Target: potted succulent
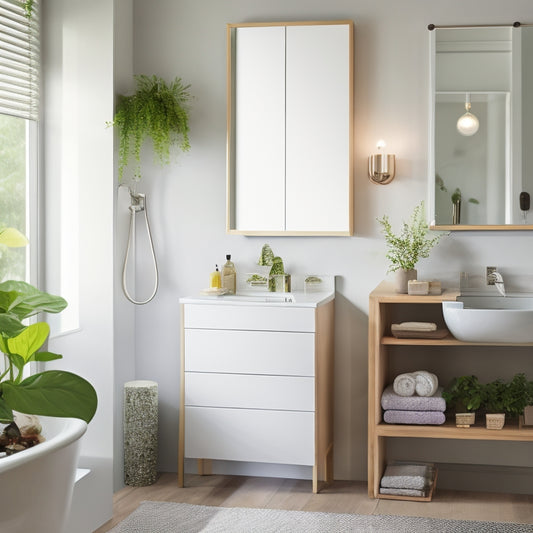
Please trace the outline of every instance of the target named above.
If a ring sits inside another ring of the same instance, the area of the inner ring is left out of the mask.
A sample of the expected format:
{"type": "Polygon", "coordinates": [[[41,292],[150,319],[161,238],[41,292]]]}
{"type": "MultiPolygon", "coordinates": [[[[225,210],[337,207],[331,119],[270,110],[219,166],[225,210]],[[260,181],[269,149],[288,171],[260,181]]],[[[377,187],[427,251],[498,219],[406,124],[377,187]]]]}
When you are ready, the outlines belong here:
{"type": "Polygon", "coordinates": [[[509,385],[500,379],[498,379],[483,385],[483,405],[486,411],[486,425],[487,429],[503,429],[505,422],[505,416],[510,402],[509,385]]]}
{"type": "Polygon", "coordinates": [[[391,224],[387,215],[377,220],[382,226],[388,250],[386,257],[390,260],[389,272],[396,272],[395,290],[399,293],[407,293],[408,280],[416,279],[417,273],[415,267],[419,260],[428,257],[431,250],[445,233],[436,234],[432,237],[428,237],[429,229],[425,216],[424,202],[422,201],[414,210],[408,222],[403,222],[401,232],[397,235],[393,233],[391,224]]]}
{"type": "Polygon", "coordinates": [[[169,162],[170,156],[170,147],[175,144],[183,151],[188,151],[190,147],[189,140],[189,115],[188,104],[191,98],[189,91],[190,85],[184,85],[179,77],[168,84],[161,78],[156,76],[136,75],[135,79],[137,86],[135,93],[127,96],[119,95],[114,120],[108,125],[117,127],[119,142],[118,154],[119,158],[119,180],[122,180],[125,169],[133,159],[133,179],[138,181],[141,177],[140,154],[142,145],[148,137],[152,140],[154,151],[160,162],[164,164],[169,162]]]}
{"type": "Polygon", "coordinates": [[[457,427],[468,427],[475,423],[475,412],[480,408],[483,398],[482,393],[483,389],[481,384],[475,375],[468,375],[454,378],[448,387],[444,389],[442,395],[446,402],[447,407],[455,412],[457,427]]]}
{"type": "MultiPolygon", "coordinates": [[[[0,351],[4,353],[5,364],[0,376],[0,423],[9,424],[16,434],[17,429],[13,424],[15,412],[46,416],[79,418],[88,422],[93,418],[97,407],[97,395],[91,384],[81,377],[70,372],[59,370],[48,370],[24,377],[24,371],[28,364],[35,361],[50,361],[59,359],[63,356],[45,350],[41,350],[49,334],[49,325],[45,322],[40,321],[25,325],[23,321],[40,313],[57,313],[63,310],[67,304],[63,298],[43,292],[25,282],[9,280],[0,283],[0,351]]],[[[24,236],[11,227],[0,231],[0,243],[12,247],[25,245],[27,242],[24,236]]]]}

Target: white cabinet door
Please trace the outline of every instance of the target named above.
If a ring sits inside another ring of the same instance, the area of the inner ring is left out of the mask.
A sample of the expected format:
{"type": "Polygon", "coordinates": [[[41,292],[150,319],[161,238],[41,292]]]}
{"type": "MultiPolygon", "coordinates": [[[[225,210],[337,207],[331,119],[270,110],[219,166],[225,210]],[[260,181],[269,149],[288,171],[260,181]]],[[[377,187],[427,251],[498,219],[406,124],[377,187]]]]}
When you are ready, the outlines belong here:
{"type": "Polygon", "coordinates": [[[190,406],[224,407],[239,408],[305,411],[314,411],[315,406],[314,395],[314,379],[309,377],[279,376],[268,376],[237,374],[226,374],[185,372],[185,405],[190,406]]]}
{"type": "Polygon", "coordinates": [[[234,91],[238,105],[235,109],[235,214],[237,228],[241,230],[283,230],[285,222],[285,84],[285,32],[283,27],[265,27],[257,28],[243,27],[238,29],[236,37],[234,91]]]}
{"type": "Polygon", "coordinates": [[[184,324],[186,328],[249,330],[274,331],[314,332],[315,326],[315,309],[284,306],[247,306],[207,304],[203,305],[191,304],[186,304],[184,310],[184,324]]]}
{"type": "Polygon", "coordinates": [[[278,411],[192,407],[185,407],[185,457],[285,464],[314,465],[314,414],[306,412],[278,411]]]}
{"type": "Polygon", "coordinates": [[[351,169],[350,150],[351,93],[350,88],[350,26],[344,25],[287,26],[286,57],[286,231],[321,231],[340,232],[349,230],[351,200],[348,186],[351,169]]]}
{"type": "Polygon", "coordinates": [[[315,337],[314,333],[258,331],[214,330],[206,329],[185,329],[185,372],[213,372],[251,374],[262,374],[296,376],[314,376],[314,353],[315,337]]]}

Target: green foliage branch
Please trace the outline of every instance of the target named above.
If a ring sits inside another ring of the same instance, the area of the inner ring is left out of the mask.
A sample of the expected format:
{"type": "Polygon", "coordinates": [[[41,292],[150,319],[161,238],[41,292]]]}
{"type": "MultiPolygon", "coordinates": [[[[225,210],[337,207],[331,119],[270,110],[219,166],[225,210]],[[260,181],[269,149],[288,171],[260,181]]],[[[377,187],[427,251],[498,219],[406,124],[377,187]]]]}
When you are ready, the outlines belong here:
{"type": "Polygon", "coordinates": [[[191,98],[189,91],[190,85],[184,85],[179,77],[168,84],[161,78],[156,76],[136,75],[135,79],[137,87],[135,94],[128,96],[119,95],[113,122],[107,124],[116,126],[119,137],[119,180],[122,180],[125,169],[132,160],[133,164],[133,178],[138,181],[141,177],[140,159],[141,149],[146,139],[152,139],[154,154],[161,164],[168,164],[170,160],[170,147],[176,145],[183,151],[188,151],[190,147],[189,138],[189,105],[191,98]]]}
{"type": "Polygon", "coordinates": [[[448,387],[443,390],[442,395],[446,402],[448,409],[452,409],[457,413],[470,412],[474,412],[480,408],[483,400],[483,387],[475,375],[468,375],[454,378],[448,387]]]}
{"type": "Polygon", "coordinates": [[[390,263],[388,272],[394,272],[401,269],[406,270],[414,269],[420,259],[429,257],[430,251],[446,233],[442,233],[438,234],[433,237],[428,237],[429,227],[425,218],[424,201],[416,206],[408,222],[403,222],[401,231],[398,235],[394,233],[388,216],[384,215],[381,219],[377,219],[382,226],[382,231],[384,235],[388,249],[386,256],[390,263]]]}

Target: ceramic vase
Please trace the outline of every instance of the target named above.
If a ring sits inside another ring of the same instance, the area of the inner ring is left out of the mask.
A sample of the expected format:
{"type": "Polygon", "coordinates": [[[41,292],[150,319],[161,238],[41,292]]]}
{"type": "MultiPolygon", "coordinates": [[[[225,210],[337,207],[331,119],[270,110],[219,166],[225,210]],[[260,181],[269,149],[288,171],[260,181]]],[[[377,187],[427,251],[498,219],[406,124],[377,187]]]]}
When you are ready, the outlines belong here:
{"type": "Polygon", "coordinates": [[[396,271],[395,278],[394,287],[396,293],[404,294],[408,294],[408,280],[417,280],[417,270],[415,269],[406,270],[400,269],[396,271]]]}

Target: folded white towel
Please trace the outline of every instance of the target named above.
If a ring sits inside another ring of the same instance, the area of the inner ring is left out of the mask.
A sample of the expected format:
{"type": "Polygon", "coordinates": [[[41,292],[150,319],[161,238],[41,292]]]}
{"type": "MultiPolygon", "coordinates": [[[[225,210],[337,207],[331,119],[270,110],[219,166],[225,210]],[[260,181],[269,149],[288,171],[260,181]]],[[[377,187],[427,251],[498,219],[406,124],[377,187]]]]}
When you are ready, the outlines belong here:
{"type": "Polygon", "coordinates": [[[416,375],[413,373],[406,373],[398,375],[394,380],[393,385],[394,392],[400,396],[411,396],[415,393],[416,387],[416,375]]]}
{"type": "Polygon", "coordinates": [[[438,379],[436,375],[426,371],[418,371],[414,373],[416,382],[415,389],[416,393],[420,396],[427,397],[434,395],[438,388],[438,379]]]}
{"type": "Polygon", "coordinates": [[[426,322],[403,322],[399,324],[392,324],[391,327],[393,330],[402,331],[436,331],[438,326],[434,323],[426,322]]]}

